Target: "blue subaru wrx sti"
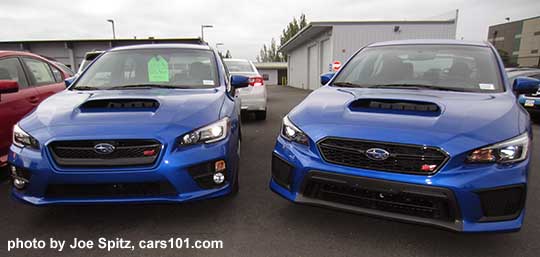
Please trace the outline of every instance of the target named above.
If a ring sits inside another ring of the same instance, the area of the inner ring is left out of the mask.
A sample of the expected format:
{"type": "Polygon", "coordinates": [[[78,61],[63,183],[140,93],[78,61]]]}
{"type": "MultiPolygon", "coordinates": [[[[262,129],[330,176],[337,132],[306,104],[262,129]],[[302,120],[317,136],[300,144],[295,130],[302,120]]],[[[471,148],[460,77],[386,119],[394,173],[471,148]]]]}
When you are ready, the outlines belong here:
{"type": "Polygon", "coordinates": [[[470,232],[519,230],[523,223],[528,169],[530,160],[529,146],[532,138],[529,115],[516,101],[516,94],[536,92],[539,82],[525,78],[516,79],[514,86],[508,84],[502,63],[495,49],[490,44],[448,40],[412,40],[375,43],[360,50],[335,74],[326,74],[321,77],[323,87],[313,92],[284,118],[281,132],[273,151],[271,189],[288,200],[299,203],[322,206],[409,222],[433,225],[451,230],[470,232]]]}
{"type": "Polygon", "coordinates": [[[219,55],[205,44],[172,44],[168,45],[145,45],[115,48],[102,54],[65,90],[47,99],[15,126],[9,160],[13,184],[12,196],[25,202],[37,205],[82,203],[181,202],[223,196],[237,191],[241,132],[239,119],[240,105],[234,96],[235,88],[249,86],[249,78],[241,76],[229,76],[219,55]]]}

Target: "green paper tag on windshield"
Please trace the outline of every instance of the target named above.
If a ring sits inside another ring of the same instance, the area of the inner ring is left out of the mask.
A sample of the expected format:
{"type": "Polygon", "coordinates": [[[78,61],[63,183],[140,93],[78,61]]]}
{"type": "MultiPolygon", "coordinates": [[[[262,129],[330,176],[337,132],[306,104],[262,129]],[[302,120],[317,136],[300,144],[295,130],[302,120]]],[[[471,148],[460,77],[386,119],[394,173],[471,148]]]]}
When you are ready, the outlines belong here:
{"type": "Polygon", "coordinates": [[[147,65],[148,67],[148,78],[149,82],[169,82],[169,67],[168,63],[163,57],[158,55],[153,57],[149,60],[147,65]]]}

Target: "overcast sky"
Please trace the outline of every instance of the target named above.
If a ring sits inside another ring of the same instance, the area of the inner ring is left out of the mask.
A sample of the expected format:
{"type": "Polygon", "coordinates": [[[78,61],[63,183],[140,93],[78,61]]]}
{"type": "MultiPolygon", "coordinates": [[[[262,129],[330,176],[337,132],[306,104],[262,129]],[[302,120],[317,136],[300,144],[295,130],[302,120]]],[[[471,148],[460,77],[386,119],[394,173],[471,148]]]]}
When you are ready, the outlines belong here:
{"type": "Polygon", "coordinates": [[[451,18],[455,9],[460,9],[458,24],[457,37],[469,40],[486,40],[489,25],[505,22],[505,17],[515,20],[540,15],[540,0],[352,0],[306,0],[302,1],[286,0],[238,0],[221,1],[215,0],[175,1],[155,0],[94,0],[90,1],[56,0],[1,0],[0,5],[0,41],[36,39],[75,39],[110,38],[112,34],[110,24],[105,21],[113,18],[116,22],[117,38],[143,38],[151,36],[158,38],[187,37],[199,37],[201,24],[213,24],[214,28],[205,30],[205,38],[213,46],[218,42],[224,43],[220,50],[230,49],[234,58],[255,59],[262,45],[269,42],[272,37],[278,39],[282,30],[293,17],[305,13],[309,21],[340,20],[408,20],[438,18],[451,18]]]}

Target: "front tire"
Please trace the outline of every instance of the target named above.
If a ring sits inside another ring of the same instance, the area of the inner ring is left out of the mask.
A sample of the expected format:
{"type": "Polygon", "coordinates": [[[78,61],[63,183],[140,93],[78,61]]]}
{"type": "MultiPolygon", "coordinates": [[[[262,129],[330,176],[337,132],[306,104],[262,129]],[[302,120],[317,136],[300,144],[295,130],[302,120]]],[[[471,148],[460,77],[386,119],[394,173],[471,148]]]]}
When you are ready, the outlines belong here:
{"type": "Polygon", "coordinates": [[[239,139],[238,138],[237,155],[238,161],[236,173],[234,178],[233,181],[231,192],[230,196],[231,195],[232,196],[236,195],[239,191],[239,181],[238,176],[239,178],[240,164],[241,145],[241,140],[239,139]]]}
{"type": "Polygon", "coordinates": [[[256,120],[266,120],[267,112],[266,110],[262,111],[257,111],[255,112],[255,116],[256,120]]]}

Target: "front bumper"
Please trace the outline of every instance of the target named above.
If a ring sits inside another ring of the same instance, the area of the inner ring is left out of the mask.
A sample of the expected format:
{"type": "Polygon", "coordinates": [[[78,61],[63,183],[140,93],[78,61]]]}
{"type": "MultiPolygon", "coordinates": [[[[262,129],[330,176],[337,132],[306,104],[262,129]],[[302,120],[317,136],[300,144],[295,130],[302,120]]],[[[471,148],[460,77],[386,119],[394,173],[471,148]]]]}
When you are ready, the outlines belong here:
{"type": "Polygon", "coordinates": [[[239,159],[237,153],[237,140],[231,135],[225,140],[211,144],[189,146],[181,149],[171,144],[163,144],[163,149],[155,164],[151,167],[113,168],[72,168],[68,169],[59,167],[55,164],[47,150],[37,151],[10,146],[9,163],[28,174],[28,183],[23,190],[12,188],[12,196],[21,201],[35,205],[68,204],[138,203],[163,202],[183,202],[218,197],[229,194],[232,189],[231,181],[236,175],[239,159]],[[207,181],[197,180],[196,177],[204,173],[193,169],[201,169],[205,167],[204,163],[213,163],[217,160],[226,160],[226,179],[223,184],[208,186],[207,181]]]}
{"type": "Polygon", "coordinates": [[[435,226],[455,231],[470,232],[478,232],[515,231],[521,228],[525,213],[524,205],[525,201],[527,174],[529,160],[509,166],[487,165],[449,166],[431,176],[393,173],[354,168],[327,163],[316,153],[304,146],[289,142],[279,137],[273,155],[271,189],[283,197],[293,202],[326,207],[409,222],[435,226]],[[499,215],[500,203],[509,199],[501,199],[501,191],[503,196],[516,196],[505,203],[513,204],[514,212],[509,215],[499,215]]]}

